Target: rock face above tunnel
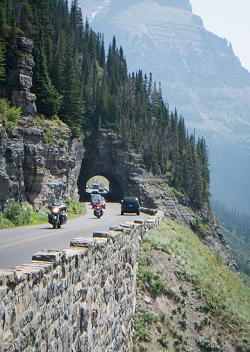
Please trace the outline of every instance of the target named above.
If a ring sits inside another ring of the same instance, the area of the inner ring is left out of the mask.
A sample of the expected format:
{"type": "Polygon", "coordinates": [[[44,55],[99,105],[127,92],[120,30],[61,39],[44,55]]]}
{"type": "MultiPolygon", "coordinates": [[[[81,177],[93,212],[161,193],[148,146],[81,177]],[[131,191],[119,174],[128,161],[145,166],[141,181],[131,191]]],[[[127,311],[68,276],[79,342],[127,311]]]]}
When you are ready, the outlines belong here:
{"type": "Polygon", "coordinates": [[[86,151],[83,160],[80,176],[78,181],[81,199],[85,198],[86,183],[92,176],[101,175],[107,178],[110,183],[111,200],[120,201],[125,196],[135,196],[146,202],[148,206],[155,207],[156,205],[152,197],[147,195],[147,191],[143,186],[144,180],[151,176],[143,167],[143,161],[141,156],[130,151],[124,150],[122,143],[116,134],[109,130],[100,130],[90,137],[85,145],[86,151]]]}
{"type": "Polygon", "coordinates": [[[64,198],[77,196],[77,179],[79,174],[83,152],[82,142],[71,138],[71,133],[67,126],[60,122],[46,121],[46,129],[50,131],[52,139],[48,142],[48,136],[42,126],[35,118],[29,117],[25,117],[21,119],[16,130],[8,133],[0,126],[0,210],[8,199],[14,199],[20,201],[26,200],[33,204],[35,208],[39,208],[51,200],[51,198],[60,196],[64,198]]]}

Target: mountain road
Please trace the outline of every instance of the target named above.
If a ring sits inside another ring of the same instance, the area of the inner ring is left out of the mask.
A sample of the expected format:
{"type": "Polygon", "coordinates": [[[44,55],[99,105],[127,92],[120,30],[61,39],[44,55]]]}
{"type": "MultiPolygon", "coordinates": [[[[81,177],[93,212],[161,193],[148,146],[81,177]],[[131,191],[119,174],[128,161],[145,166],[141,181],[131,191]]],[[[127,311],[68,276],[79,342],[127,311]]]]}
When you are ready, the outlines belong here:
{"type": "Polygon", "coordinates": [[[127,221],[133,221],[139,218],[143,219],[148,216],[144,214],[137,216],[134,214],[126,214],[123,216],[120,215],[120,205],[116,203],[108,203],[102,219],[96,219],[93,214],[93,211],[88,203],[86,207],[86,215],[70,220],[60,229],[53,229],[51,225],[47,224],[30,226],[0,230],[0,269],[8,269],[29,262],[33,254],[40,250],[47,250],[51,249],[56,250],[62,250],[69,247],[70,241],[76,237],[91,237],[94,231],[107,231],[110,226],[116,226],[127,221]]]}

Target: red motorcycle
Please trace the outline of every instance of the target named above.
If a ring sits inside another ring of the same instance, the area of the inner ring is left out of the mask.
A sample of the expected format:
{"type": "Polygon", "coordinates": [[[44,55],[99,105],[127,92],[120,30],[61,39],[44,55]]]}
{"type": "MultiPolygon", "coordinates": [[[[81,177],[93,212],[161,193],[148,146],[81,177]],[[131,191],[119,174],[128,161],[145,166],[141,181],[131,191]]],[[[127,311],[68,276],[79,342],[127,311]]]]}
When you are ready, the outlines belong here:
{"type": "Polygon", "coordinates": [[[94,216],[96,216],[98,220],[99,218],[100,220],[101,216],[103,216],[103,205],[99,204],[96,204],[94,207],[94,216]]]}

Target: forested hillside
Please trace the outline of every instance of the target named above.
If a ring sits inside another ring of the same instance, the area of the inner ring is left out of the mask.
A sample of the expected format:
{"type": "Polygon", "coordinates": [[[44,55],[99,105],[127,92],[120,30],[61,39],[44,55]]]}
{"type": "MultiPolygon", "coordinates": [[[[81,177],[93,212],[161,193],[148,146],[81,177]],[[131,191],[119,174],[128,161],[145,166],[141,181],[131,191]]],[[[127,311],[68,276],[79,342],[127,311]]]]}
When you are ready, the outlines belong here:
{"type": "MultiPolygon", "coordinates": [[[[79,0],[84,16],[88,16],[94,30],[104,32],[106,40],[110,41],[115,33],[118,42],[123,46],[126,56],[129,71],[141,69],[145,72],[153,71],[154,79],[161,81],[163,97],[167,99],[170,107],[177,107],[179,113],[184,115],[186,124],[191,131],[196,130],[197,136],[204,136],[208,145],[211,176],[211,192],[214,199],[218,199],[229,208],[235,207],[244,213],[250,204],[250,186],[249,182],[250,166],[249,152],[250,148],[250,73],[242,66],[231,45],[228,41],[207,30],[203,20],[192,11],[191,0],[79,0]]],[[[219,14],[215,6],[214,11],[223,20],[223,12],[219,14]]]]}
{"type": "Polygon", "coordinates": [[[231,251],[235,258],[237,262],[239,269],[242,273],[247,275],[245,278],[250,285],[250,259],[249,255],[250,251],[250,217],[246,215],[241,214],[234,209],[229,210],[224,206],[217,201],[212,203],[212,205],[214,212],[218,218],[220,223],[222,227],[222,230],[228,243],[230,244],[231,251]]]}
{"type": "Polygon", "coordinates": [[[11,98],[11,75],[9,63],[17,54],[16,38],[21,35],[33,39],[34,43],[33,53],[35,64],[33,79],[33,91],[36,95],[38,112],[50,119],[56,115],[70,127],[74,137],[90,136],[99,128],[112,129],[121,136],[124,147],[142,154],[146,168],[156,174],[165,176],[171,185],[175,187],[189,200],[191,205],[199,207],[209,199],[209,178],[207,149],[204,139],[195,140],[194,136],[189,134],[185,127],[184,120],[177,112],[170,112],[162,97],[161,86],[153,81],[152,74],[148,77],[141,72],[128,74],[125,56],[122,48],[117,47],[115,37],[110,45],[107,55],[105,53],[103,36],[92,31],[87,21],[85,24],[77,0],[73,0],[70,10],[66,0],[2,0],[0,6],[0,90],[2,97],[11,98]]]}

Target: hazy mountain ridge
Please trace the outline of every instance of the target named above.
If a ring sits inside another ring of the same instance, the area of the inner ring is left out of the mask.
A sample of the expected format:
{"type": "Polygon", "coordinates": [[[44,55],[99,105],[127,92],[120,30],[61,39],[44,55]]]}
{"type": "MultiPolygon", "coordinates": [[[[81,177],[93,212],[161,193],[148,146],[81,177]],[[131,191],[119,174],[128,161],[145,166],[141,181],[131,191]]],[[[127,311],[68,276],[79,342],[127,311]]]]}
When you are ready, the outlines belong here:
{"type": "MultiPolygon", "coordinates": [[[[196,129],[197,133],[205,135],[209,143],[212,174],[213,193],[225,203],[229,203],[243,208],[249,206],[250,201],[249,182],[248,177],[250,170],[250,73],[242,67],[239,60],[234,54],[231,44],[225,39],[221,38],[206,30],[200,17],[192,14],[192,9],[189,1],[167,0],[158,1],[148,0],[122,2],[110,1],[96,1],[96,6],[103,7],[92,22],[94,29],[105,32],[106,40],[110,41],[115,32],[118,42],[123,45],[130,70],[141,68],[146,72],[152,71],[155,79],[162,81],[162,89],[171,108],[177,106],[179,112],[183,114],[190,129],[196,129]],[[223,171],[221,166],[223,161],[223,171]]],[[[90,9],[90,2],[82,0],[83,11],[90,9]]]]}

